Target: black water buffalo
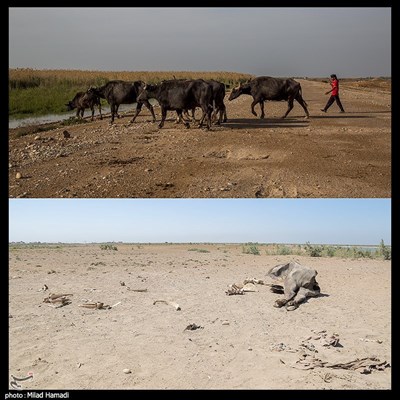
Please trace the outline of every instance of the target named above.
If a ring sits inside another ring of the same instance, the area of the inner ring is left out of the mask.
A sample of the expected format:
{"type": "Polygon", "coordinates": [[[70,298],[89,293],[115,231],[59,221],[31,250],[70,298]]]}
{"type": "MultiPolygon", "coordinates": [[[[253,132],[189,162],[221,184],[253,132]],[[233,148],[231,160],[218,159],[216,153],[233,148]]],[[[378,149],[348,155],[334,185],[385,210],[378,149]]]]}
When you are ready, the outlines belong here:
{"type": "Polygon", "coordinates": [[[182,118],[185,122],[186,127],[189,127],[189,123],[183,119],[182,114],[185,110],[193,109],[196,107],[201,107],[203,114],[198,127],[201,127],[205,118],[207,129],[211,128],[211,115],[213,108],[213,98],[212,87],[203,80],[198,79],[196,80],[169,80],[161,82],[159,85],[146,85],[138,97],[138,101],[147,101],[151,98],[155,98],[160,105],[162,117],[158,128],[163,127],[168,110],[177,110],[178,118],[182,118]]]}
{"type": "Polygon", "coordinates": [[[247,94],[253,96],[253,101],[251,105],[251,111],[253,115],[258,116],[254,109],[255,105],[259,102],[261,110],[261,119],[265,117],[264,110],[264,101],[270,100],[279,101],[288,101],[288,109],[282,118],[285,118],[292,109],[294,100],[296,100],[303,108],[306,114],[305,118],[309,118],[309,113],[307,108],[307,104],[302,97],[302,92],[300,83],[290,78],[276,78],[264,76],[260,76],[240,85],[239,87],[233,89],[229,97],[230,101],[235,99],[242,94],[247,94]]]}
{"type": "Polygon", "coordinates": [[[216,124],[220,124],[222,122],[227,122],[226,107],[224,103],[225,93],[225,84],[214,80],[206,80],[204,81],[211,85],[213,90],[214,112],[213,119],[219,112],[219,117],[216,124]]]}
{"type": "Polygon", "coordinates": [[[283,281],[283,288],[279,285],[271,285],[271,291],[278,293],[284,293],[284,298],[276,300],[274,306],[279,308],[285,306],[288,311],[294,310],[309,297],[316,297],[320,295],[320,288],[316,280],[317,272],[316,270],[306,267],[296,262],[289,262],[289,263],[277,265],[269,270],[266,276],[283,281]]]}
{"type": "Polygon", "coordinates": [[[135,115],[130,122],[134,122],[134,121],[140,112],[143,104],[150,110],[154,123],[156,119],[152,105],[147,100],[139,101],[137,99],[139,94],[145,86],[145,82],[142,81],[128,82],[120,80],[114,80],[116,81],[111,81],[99,88],[93,87],[88,90],[107,100],[111,108],[111,123],[113,123],[116,114],[118,117],[118,108],[120,104],[130,104],[137,103],[135,115]]]}
{"type": "Polygon", "coordinates": [[[94,93],[88,91],[86,92],[78,92],[75,96],[72,101],[69,101],[66,105],[68,112],[76,108],[76,118],[83,118],[84,112],[86,108],[90,108],[92,112],[91,120],[93,121],[94,117],[94,106],[98,106],[101,120],[102,118],[100,97],[94,93]]]}
{"type": "MultiPolygon", "coordinates": [[[[223,122],[227,122],[226,107],[224,103],[225,93],[225,84],[214,80],[203,80],[212,87],[213,95],[213,100],[214,112],[211,119],[214,120],[217,116],[219,112],[219,116],[216,124],[220,125],[222,121],[223,122]]],[[[192,118],[195,119],[195,109],[192,109],[192,118]]],[[[188,119],[188,116],[187,110],[185,110],[185,115],[188,119]]],[[[178,122],[181,120],[178,116],[178,122]]]]}

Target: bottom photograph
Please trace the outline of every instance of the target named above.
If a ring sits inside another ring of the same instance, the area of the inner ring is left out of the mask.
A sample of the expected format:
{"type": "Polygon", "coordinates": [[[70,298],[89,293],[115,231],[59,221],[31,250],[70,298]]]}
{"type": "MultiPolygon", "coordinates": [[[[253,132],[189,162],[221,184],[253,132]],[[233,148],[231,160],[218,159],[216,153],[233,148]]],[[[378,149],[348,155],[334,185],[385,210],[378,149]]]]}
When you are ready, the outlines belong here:
{"type": "Polygon", "coordinates": [[[109,199],[10,199],[9,204],[9,312],[8,370],[9,390],[31,391],[40,397],[40,391],[63,391],[64,398],[73,398],[73,390],[167,389],[391,389],[391,329],[391,199],[385,199],[109,199]]]}

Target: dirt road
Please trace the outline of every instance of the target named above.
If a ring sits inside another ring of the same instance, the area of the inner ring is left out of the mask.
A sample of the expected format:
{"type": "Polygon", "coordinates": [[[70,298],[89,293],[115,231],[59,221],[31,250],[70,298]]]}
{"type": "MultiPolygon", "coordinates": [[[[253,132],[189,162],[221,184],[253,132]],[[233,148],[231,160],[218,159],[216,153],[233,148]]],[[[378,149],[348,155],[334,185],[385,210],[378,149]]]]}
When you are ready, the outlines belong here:
{"type": "MultiPolygon", "coordinates": [[[[251,97],[244,95],[231,102],[226,100],[228,122],[207,132],[195,127],[189,129],[174,123],[175,114],[171,112],[163,129],[158,129],[156,124],[151,123],[150,113],[145,108],[135,123],[129,124],[131,113],[109,126],[109,119],[90,122],[23,136],[18,135],[19,129],[9,131],[9,197],[50,198],[266,198],[350,198],[391,197],[391,88],[375,85],[357,85],[357,82],[342,83],[341,98],[347,113],[340,114],[337,105],[333,105],[326,114],[320,111],[327,101],[325,91],[329,89],[329,83],[307,80],[297,80],[302,84],[303,96],[308,103],[311,118],[306,120],[302,109],[297,102],[286,120],[278,118],[286,111],[286,102],[266,102],[266,119],[261,120],[250,113],[251,97]],[[65,129],[71,138],[63,138],[65,129]],[[21,178],[15,178],[19,171],[21,178]]],[[[157,107],[155,111],[159,121],[161,110],[157,107]]]]}

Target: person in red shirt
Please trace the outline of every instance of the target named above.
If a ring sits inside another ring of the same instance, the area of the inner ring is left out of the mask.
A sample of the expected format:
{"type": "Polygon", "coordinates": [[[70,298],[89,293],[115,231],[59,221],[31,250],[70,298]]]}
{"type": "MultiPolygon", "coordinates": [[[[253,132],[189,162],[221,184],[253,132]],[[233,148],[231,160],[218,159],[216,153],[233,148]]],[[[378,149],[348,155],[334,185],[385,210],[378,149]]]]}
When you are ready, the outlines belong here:
{"type": "Polygon", "coordinates": [[[331,76],[330,74],[330,83],[332,88],[331,90],[326,92],[325,94],[327,94],[331,93],[331,95],[326,105],[321,111],[326,112],[327,112],[328,109],[333,103],[335,100],[342,113],[346,112],[345,111],[340,100],[339,95],[339,81],[336,75],[332,74],[331,76]]]}

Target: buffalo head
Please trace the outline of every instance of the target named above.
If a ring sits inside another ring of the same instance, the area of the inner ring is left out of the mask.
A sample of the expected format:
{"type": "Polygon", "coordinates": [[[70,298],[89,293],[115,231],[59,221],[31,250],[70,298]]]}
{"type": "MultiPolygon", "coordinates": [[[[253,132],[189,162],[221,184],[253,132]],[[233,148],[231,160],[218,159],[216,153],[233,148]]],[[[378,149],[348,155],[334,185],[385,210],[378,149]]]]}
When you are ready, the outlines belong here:
{"type": "Polygon", "coordinates": [[[232,90],[230,95],[228,99],[230,101],[235,99],[241,95],[242,93],[242,85],[240,84],[239,86],[233,89],[232,90]]]}
{"type": "Polygon", "coordinates": [[[68,111],[70,111],[74,109],[75,107],[72,101],[70,101],[66,104],[64,105],[66,106],[68,111]]]}

